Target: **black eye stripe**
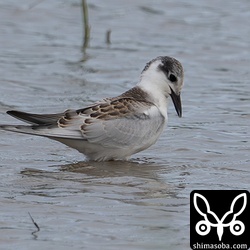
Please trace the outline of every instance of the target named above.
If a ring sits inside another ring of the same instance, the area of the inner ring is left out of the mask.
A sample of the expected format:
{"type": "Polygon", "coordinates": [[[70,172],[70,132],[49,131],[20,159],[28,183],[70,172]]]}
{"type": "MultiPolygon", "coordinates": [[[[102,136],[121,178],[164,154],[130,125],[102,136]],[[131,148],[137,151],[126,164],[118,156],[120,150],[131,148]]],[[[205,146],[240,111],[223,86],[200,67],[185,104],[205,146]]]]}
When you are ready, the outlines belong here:
{"type": "Polygon", "coordinates": [[[170,74],[168,78],[171,82],[176,82],[177,81],[177,77],[173,74],[170,74]]]}
{"type": "Polygon", "coordinates": [[[158,69],[163,71],[163,72],[166,76],[172,83],[177,82],[178,78],[177,80],[177,77],[172,73],[169,72],[174,72],[168,69],[170,68],[165,65],[160,64],[158,67],[158,69]]]}

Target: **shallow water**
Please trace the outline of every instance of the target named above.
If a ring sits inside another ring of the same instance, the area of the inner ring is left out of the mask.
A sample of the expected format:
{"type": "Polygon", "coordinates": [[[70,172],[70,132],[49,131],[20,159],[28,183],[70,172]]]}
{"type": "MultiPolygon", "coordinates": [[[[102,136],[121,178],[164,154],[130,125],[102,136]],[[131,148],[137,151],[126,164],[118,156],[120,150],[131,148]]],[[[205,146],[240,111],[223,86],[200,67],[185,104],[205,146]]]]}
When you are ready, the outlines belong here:
{"type": "Polygon", "coordinates": [[[74,150],[50,140],[0,131],[0,249],[189,249],[189,194],[194,189],[249,189],[250,163],[249,125],[250,77],[250,2],[246,0],[236,1],[179,1],[108,1],[92,0],[89,6],[91,33],[90,47],[83,53],[82,48],[82,20],[79,1],[13,1],[0,1],[0,122],[12,124],[18,122],[4,113],[10,109],[42,113],[49,112],[59,112],[68,108],[80,108],[103,97],[118,95],[134,85],[146,62],[159,55],[172,55],[182,62],[185,70],[185,84],[182,95],[183,109],[183,118],[178,118],[171,103],[169,110],[169,124],[157,144],[145,151],[133,156],[130,162],[86,163],[83,156],[74,150]],[[105,33],[111,29],[111,45],[105,44],[105,33]],[[32,216],[41,229],[37,234],[28,213],[32,216]]]}

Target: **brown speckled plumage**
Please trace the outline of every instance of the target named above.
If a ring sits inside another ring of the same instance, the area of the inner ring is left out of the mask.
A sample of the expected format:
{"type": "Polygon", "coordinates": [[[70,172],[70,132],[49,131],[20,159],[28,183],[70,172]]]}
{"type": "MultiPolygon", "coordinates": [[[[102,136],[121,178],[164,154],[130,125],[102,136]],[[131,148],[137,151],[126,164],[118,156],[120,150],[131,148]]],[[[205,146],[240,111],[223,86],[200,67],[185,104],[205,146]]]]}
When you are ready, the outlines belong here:
{"type": "Polygon", "coordinates": [[[90,117],[98,119],[105,119],[103,120],[112,119],[117,119],[133,114],[134,111],[138,111],[138,108],[139,110],[142,105],[143,107],[152,105],[152,103],[148,100],[150,99],[147,93],[143,91],[139,88],[138,87],[134,87],[117,97],[104,99],[102,102],[98,103],[86,108],[77,110],[77,114],[82,115],[90,115],[90,117]]]}

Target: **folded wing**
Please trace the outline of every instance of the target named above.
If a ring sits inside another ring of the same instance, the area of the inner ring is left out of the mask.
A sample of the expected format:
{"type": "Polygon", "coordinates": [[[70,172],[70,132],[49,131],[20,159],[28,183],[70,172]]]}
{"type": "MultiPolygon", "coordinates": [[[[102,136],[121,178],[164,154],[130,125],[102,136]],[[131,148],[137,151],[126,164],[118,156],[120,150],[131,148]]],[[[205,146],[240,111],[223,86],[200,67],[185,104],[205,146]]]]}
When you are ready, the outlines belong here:
{"type": "Polygon", "coordinates": [[[160,113],[157,107],[148,102],[139,102],[132,98],[116,98],[114,99],[106,99],[102,102],[93,105],[83,109],[75,110],[68,110],[62,113],[54,114],[34,114],[17,111],[7,111],[8,114],[18,119],[31,124],[32,125],[2,125],[0,128],[10,131],[48,137],[62,142],[70,140],[82,140],[94,144],[98,144],[106,147],[117,148],[128,147],[133,145],[140,146],[143,144],[151,144],[150,140],[154,142],[162,131],[165,119],[160,113]]]}

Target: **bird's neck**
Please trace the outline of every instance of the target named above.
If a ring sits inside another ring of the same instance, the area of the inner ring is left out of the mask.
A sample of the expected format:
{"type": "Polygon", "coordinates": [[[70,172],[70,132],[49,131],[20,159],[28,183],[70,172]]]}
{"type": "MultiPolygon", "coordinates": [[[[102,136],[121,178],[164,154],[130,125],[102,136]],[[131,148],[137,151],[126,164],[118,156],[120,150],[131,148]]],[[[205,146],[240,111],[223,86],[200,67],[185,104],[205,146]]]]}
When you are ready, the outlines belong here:
{"type": "Polygon", "coordinates": [[[145,79],[142,78],[140,82],[138,82],[136,86],[138,87],[146,93],[148,94],[148,96],[149,100],[157,106],[164,117],[168,116],[167,115],[167,110],[169,95],[166,95],[166,93],[163,93],[161,89],[158,86],[157,88],[157,84],[153,84],[152,81],[145,79]]]}

